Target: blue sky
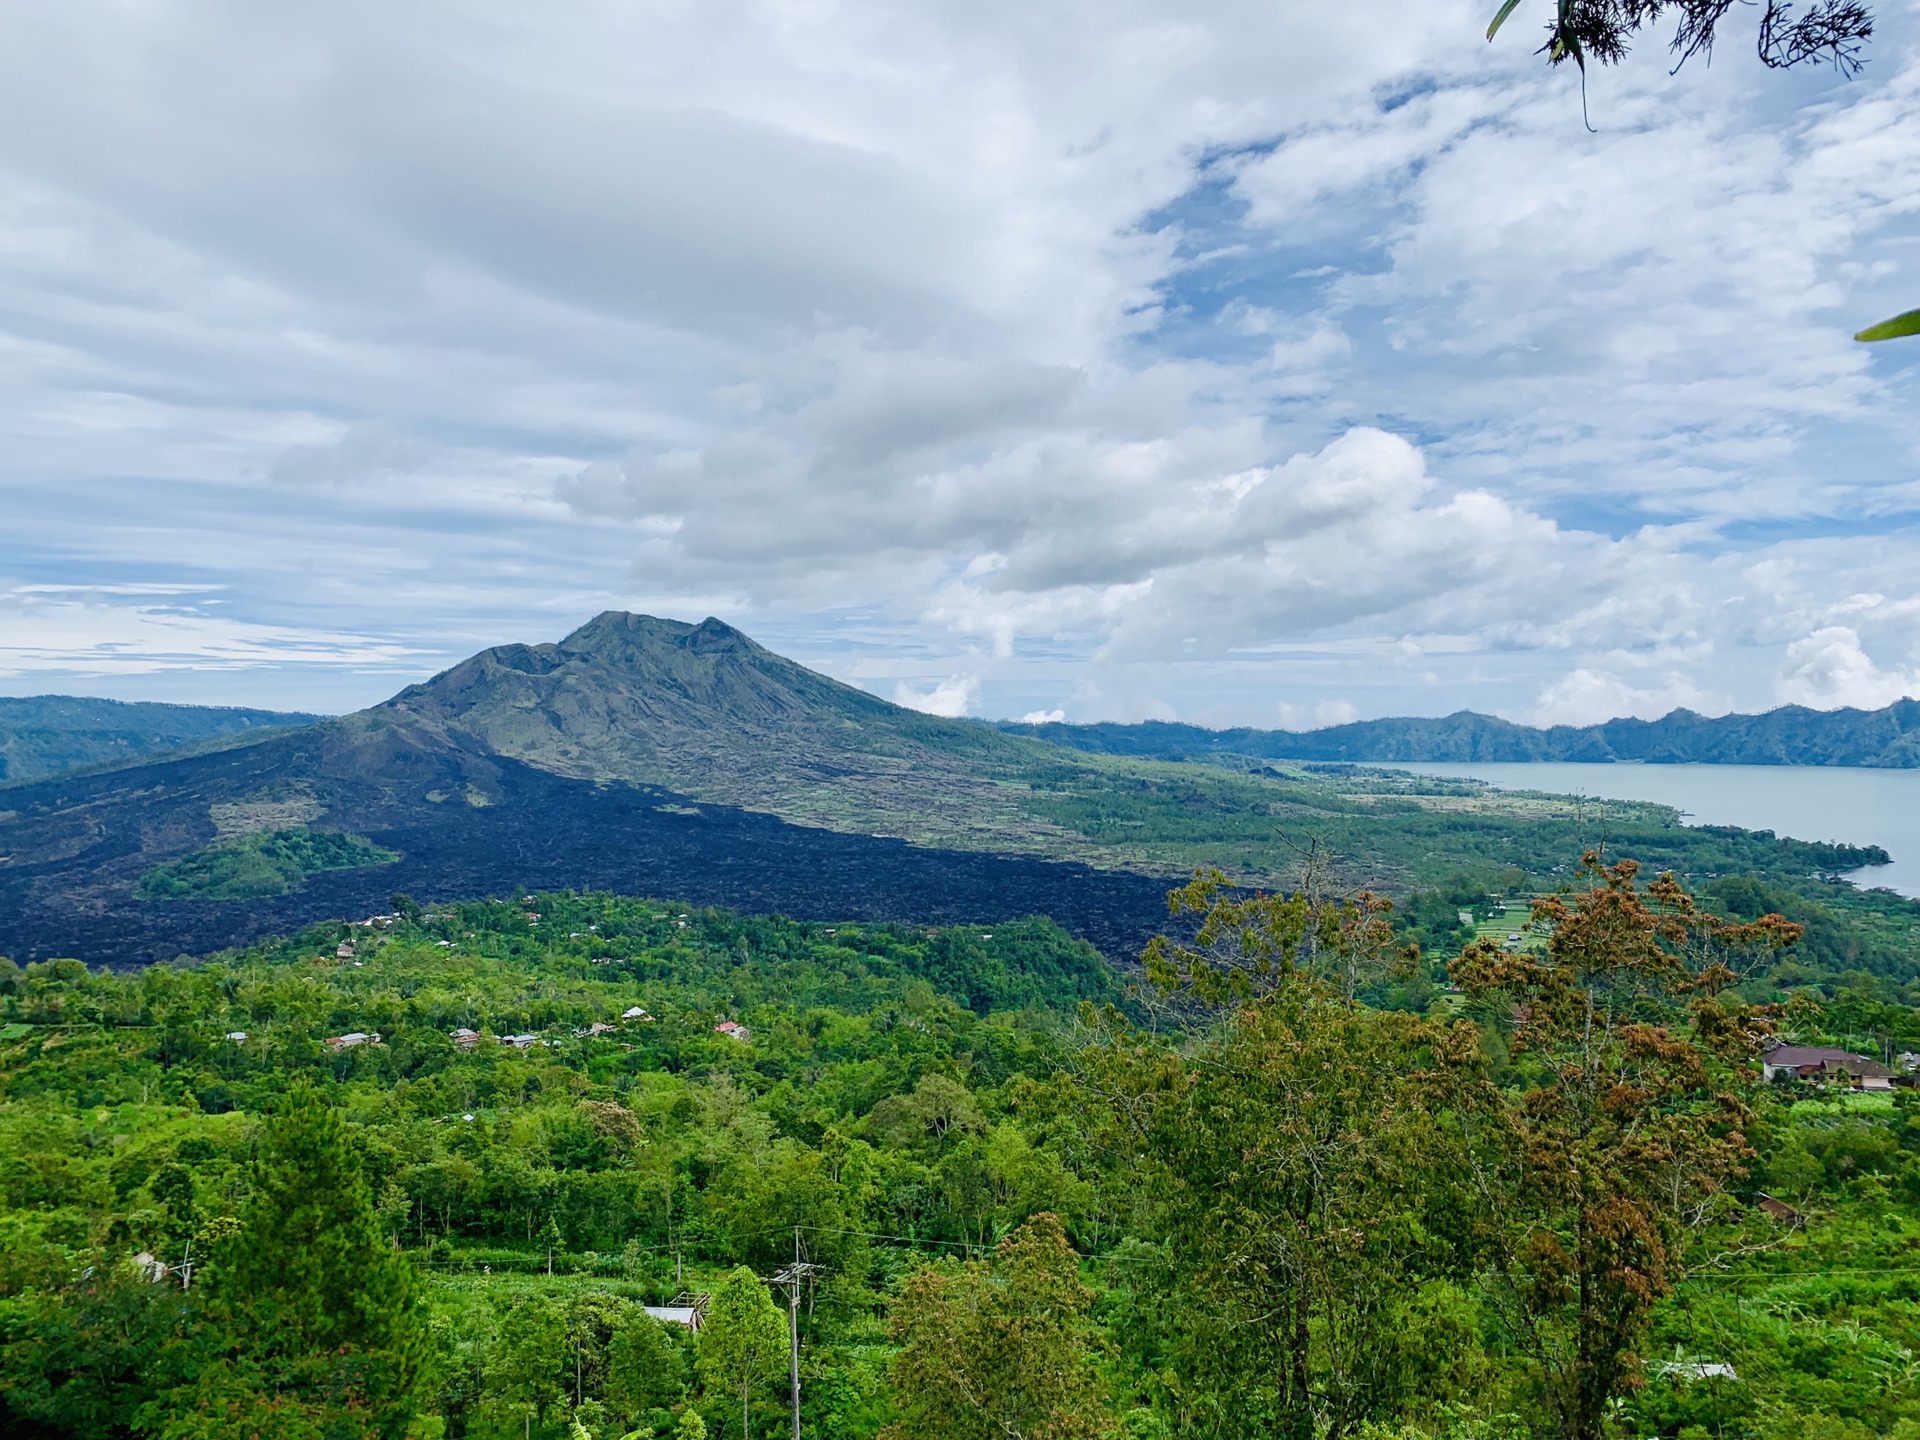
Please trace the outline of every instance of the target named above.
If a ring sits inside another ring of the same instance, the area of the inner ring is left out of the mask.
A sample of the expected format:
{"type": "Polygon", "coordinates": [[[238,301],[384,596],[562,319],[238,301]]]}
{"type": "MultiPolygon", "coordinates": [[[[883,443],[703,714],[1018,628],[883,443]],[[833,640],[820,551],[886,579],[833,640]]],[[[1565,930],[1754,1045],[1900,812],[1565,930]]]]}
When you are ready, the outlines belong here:
{"type": "Polygon", "coordinates": [[[279,14],[240,3],[77,3],[0,14],[0,689],[350,710],[492,642],[553,639],[605,607],[727,619],[802,661],[887,696],[953,713],[1298,725],[1469,707],[1542,722],[1803,703],[1880,705],[1920,685],[1920,344],[1857,347],[1852,330],[1920,302],[1920,62],[1910,10],[1886,6],[1864,77],[1762,71],[1738,6],[1715,62],[1670,76],[1658,41],[1589,83],[1590,134],[1574,77],[1535,60],[1525,7],[1491,47],[1482,6],[1379,0],[1345,6],[949,3],[341,4],[279,14]]]}

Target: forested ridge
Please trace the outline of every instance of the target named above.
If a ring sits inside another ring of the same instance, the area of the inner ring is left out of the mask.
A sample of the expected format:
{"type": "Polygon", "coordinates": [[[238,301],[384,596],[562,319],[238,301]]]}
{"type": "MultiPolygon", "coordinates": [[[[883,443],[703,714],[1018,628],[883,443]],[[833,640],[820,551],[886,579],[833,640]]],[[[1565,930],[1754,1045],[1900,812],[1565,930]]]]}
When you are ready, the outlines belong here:
{"type": "Polygon", "coordinates": [[[1920,1113],[1910,1092],[1863,1098],[1757,1084],[1749,1059],[1763,1031],[1920,1048],[1912,985],[1792,959],[1794,927],[1742,892],[1705,910],[1616,870],[1546,903],[1523,953],[1485,944],[1414,957],[1409,913],[1446,903],[1249,895],[1203,879],[1185,891],[1145,970],[1121,974],[1045,920],[966,928],[804,924],[586,893],[421,909],[405,899],[383,925],[327,924],[207,960],[111,975],[68,960],[0,968],[0,1383],[9,1435],[737,1435],[786,1433],[785,1311],[761,1280],[800,1254],[817,1267],[801,1303],[804,1434],[823,1436],[1589,1435],[1911,1436],[1920,1426],[1920,1113]],[[713,1297],[700,1338],[643,1313],[687,1293],[713,1297]],[[1616,1038],[1596,1051],[1569,1039],[1593,1002],[1616,1038]],[[1571,1190],[1540,1171],[1543,1156],[1585,1178],[1571,1190]],[[1617,1098],[1584,1110],[1570,1075],[1617,1098]]]}
{"type": "Polygon", "coordinates": [[[319,719],[316,715],[233,707],[116,701],[86,697],[45,695],[25,697],[0,697],[0,782],[20,782],[86,767],[129,763],[167,752],[274,729],[307,725],[319,719]]]}
{"type": "Polygon", "coordinates": [[[1441,717],[1394,717],[1348,722],[1307,731],[1263,730],[1246,727],[1218,729],[1161,720],[1135,723],[996,722],[995,728],[1078,750],[1144,758],[1176,759],[1239,755],[1272,759],[1349,762],[1477,762],[1688,763],[1913,768],[1920,764],[1920,702],[1902,698],[1883,708],[1818,710],[1791,704],[1756,714],[1703,715],[1681,707],[1653,721],[1626,716],[1588,725],[1535,727],[1468,710],[1441,717]]]}

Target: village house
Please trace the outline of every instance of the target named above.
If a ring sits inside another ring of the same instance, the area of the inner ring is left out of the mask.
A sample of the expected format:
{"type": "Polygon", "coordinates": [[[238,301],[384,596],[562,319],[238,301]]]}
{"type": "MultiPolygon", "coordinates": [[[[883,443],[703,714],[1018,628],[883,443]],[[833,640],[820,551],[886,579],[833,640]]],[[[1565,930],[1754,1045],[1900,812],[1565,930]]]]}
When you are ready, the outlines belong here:
{"type": "Polygon", "coordinates": [[[498,1043],[520,1049],[525,1049],[546,1043],[539,1035],[529,1033],[501,1036],[498,1043]]]}
{"type": "Polygon", "coordinates": [[[604,1022],[595,1022],[589,1026],[581,1029],[577,1029],[573,1032],[576,1037],[585,1038],[593,1038],[605,1034],[613,1033],[617,1027],[604,1022]]]}
{"type": "Polygon", "coordinates": [[[478,1032],[462,1027],[449,1032],[452,1043],[458,1048],[465,1050],[470,1050],[482,1039],[478,1032]]]}
{"type": "Polygon", "coordinates": [[[1842,1081],[1862,1090],[1887,1091],[1893,1089],[1894,1071],[1868,1057],[1832,1047],[1779,1045],[1760,1056],[1765,1081],[1801,1079],[1818,1083],[1842,1081]]]}
{"type": "Polygon", "coordinates": [[[653,1017],[642,1007],[636,1005],[629,1008],[622,1013],[621,1020],[629,1022],[646,1022],[651,1021],[653,1017]]]}
{"type": "Polygon", "coordinates": [[[694,1332],[700,1331],[712,1297],[705,1293],[694,1294],[682,1292],[667,1306],[642,1306],[643,1311],[657,1322],[681,1325],[694,1332]]]}
{"type": "Polygon", "coordinates": [[[351,1032],[338,1036],[326,1038],[324,1043],[332,1050],[337,1052],[352,1049],[364,1044],[381,1044],[381,1037],[379,1033],[351,1032]]]}
{"type": "Polygon", "coordinates": [[[714,1032],[735,1040],[744,1042],[751,1040],[751,1032],[745,1027],[731,1020],[723,1020],[714,1026],[714,1032]]]}

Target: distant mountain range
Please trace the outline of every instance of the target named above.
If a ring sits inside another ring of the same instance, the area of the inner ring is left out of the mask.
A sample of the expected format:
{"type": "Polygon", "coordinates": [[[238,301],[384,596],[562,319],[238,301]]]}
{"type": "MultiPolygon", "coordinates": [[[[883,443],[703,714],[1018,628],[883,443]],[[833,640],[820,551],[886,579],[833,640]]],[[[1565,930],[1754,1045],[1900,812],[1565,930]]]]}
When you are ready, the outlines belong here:
{"type": "MultiPolygon", "coordinates": [[[[1387,717],[1312,730],[1216,729],[1181,723],[950,722],[896,706],[779,657],[716,619],[686,627],[686,643],[661,656],[652,627],[679,623],[608,612],[554,645],[491,648],[363,715],[404,714],[443,734],[466,733],[495,750],[563,775],[638,780],[706,792],[746,806],[819,815],[826,824],[842,811],[850,756],[878,820],[887,817],[886,780],[913,771],[910,807],[892,818],[913,829],[927,770],[973,785],[980,757],[1021,762],[1034,752],[1006,750],[980,731],[1037,740],[1085,753],[1175,761],[1221,756],[1366,764],[1499,762],[1678,763],[1920,768],[1920,701],[1904,699],[1878,710],[1785,708],[1711,718],[1683,708],[1651,722],[1627,717],[1587,726],[1531,727],[1464,709],[1446,717],[1387,717]]],[[[321,722],[326,716],[254,709],[40,696],[0,699],[0,785],[132,761],[321,722]]]]}
{"type": "Polygon", "coordinates": [[[1370,763],[1571,762],[1686,763],[1920,768],[1920,701],[1903,699],[1882,709],[1819,711],[1791,705],[1760,714],[1709,717],[1681,708],[1653,722],[1627,717],[1589,726],[1529,727],[1467,710],[1440,718],[1394,718],[1363,721],[1302,732],[1245,728],[1220,730],[1156,721],[1135,724],[997,723],[994,728],[1086,752],[1159,759],[1193,759],[1226,754],[1278,760],[1370,763]]]}
{"type": "Polygon", "coordinates": [[[20,698],[0,697],[0,782],[16,782],[91,766],[136,760],[262,730],[310,724],[322,717],[254,709],[142,702],[137,703],[69,696],[36,696],[20,698]]]}

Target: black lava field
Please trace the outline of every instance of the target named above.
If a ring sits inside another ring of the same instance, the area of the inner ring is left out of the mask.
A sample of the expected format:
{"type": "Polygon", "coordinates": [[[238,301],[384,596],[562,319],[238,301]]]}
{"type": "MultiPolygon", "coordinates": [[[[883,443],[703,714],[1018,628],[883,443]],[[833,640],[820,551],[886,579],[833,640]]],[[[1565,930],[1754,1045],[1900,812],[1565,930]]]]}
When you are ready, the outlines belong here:
{"type": "Polygon", "coordinates": [[[982,924],[1043,913],[1116,960],[1131,960],[1166,916],[1167,879],[1025,858],[913,847],[901,841],[794,825],[768,815],[684,799],[659,789],[574,780],[508,761],[500,763],[504,801],[483,807],[448,806],[394,815],[390,826],[358,826],[358,832],[403,856],[397,864],[311,876],[296,893],[245,901],[139,901],[123,891],[79,898],[59,879],[85,857],[35,864],[20,855],[0,867],[0,952],[20,962],[67,956],[125,968],[224,948],[328,918],[354,918],[387,909],[390,895],[403,891],[425,904],[548,889],[597,889],[800,919],[982,924]]]}

